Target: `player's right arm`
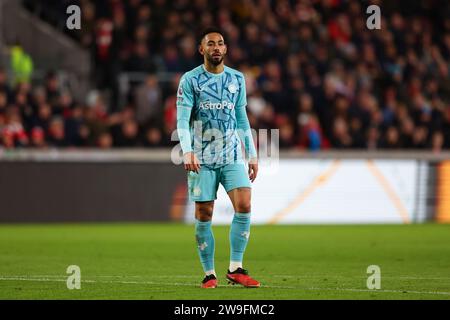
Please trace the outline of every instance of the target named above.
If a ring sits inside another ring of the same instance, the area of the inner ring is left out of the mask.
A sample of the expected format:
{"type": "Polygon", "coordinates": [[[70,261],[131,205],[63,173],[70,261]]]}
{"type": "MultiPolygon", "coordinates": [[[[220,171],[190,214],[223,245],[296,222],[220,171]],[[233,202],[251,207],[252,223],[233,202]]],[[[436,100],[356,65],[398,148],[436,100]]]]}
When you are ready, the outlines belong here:
{"type": "Polygon", "coordinates": [[[193,171],[198,173],[200,169],[200,163],[192,149],[192,138],[190,132],[190,119],[194,102],[193,91],[192,84],[184,74],[180,81],[177,94],[177,130],[183,154],[184,167],[188,171],[193,171]]]}

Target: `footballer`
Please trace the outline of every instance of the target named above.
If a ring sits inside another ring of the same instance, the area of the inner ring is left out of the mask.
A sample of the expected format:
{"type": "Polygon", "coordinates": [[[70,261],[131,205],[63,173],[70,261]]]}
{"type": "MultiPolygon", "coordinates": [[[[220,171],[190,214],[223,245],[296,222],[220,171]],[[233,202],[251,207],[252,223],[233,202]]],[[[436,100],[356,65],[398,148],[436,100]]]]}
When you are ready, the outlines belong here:
{"type": "Polygon", "coordinates": [[[251,277],[242,265],[244,253],[250,236],[251,201],[251,184],[256,178],[258,171],[257,156],[246,111],[247,100],[244,74],[224,65],[227,48],[222,31],[216,28],[209,28],[200,35],[199,53],[205,58],[203,64],[184,74],[180,79],[177,96],[177,129],[183,154],[184,166],[187,172],[189,199],[195,202],[195,233],[199,257],[205,276],[201,284],[201,288],[216,288],[218,283],[214,265],[215,244],[211,224],[213,214],[214,202],[217,198],[217,191],[220,183],[224,187],[232,203],[235,212],[230,228],[230,262],[226,277],[229,283],[250,287],[259,287],[260,283],[251,277]]]}

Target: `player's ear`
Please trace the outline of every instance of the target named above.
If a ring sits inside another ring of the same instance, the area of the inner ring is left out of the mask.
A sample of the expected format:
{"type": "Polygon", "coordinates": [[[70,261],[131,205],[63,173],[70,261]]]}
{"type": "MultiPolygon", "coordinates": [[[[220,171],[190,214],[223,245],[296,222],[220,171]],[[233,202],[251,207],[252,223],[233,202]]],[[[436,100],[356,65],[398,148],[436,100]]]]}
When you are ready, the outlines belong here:
{"type": "Polygon", "coordinates": [[[224,44],[224,56],[227,52],[227,46],[228,45],[224,44]]]}
{"type": "Polygon", "coordinates": [[[198,48],[199,53],[203,56],[204,54],[204,49],[201,43],[198,48]]]}

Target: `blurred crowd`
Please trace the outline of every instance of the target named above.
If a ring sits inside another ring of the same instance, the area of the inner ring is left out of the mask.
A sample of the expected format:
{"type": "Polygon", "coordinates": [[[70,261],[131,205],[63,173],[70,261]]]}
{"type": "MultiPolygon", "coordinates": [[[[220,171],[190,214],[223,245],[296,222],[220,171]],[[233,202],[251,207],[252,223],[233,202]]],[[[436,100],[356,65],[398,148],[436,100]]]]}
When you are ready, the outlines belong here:
{"type": "MultiPolygon", "coordinates": [[[[6,72],[0,68],[0,147],[8,148],[25,147],[39,148],[60,147],[96,147],[104,149],[115,147],[159,147],[172,145],[176,143],[171,141],[171,131],[163,132],[157,123],[153,124],[146,122],[146,128],[140,120],[149,114],[143,115],[130,106],[126,106],[120,111],[109,113],[107,105],[102,95],[96,91],[91,92],[84,103],[80,103],[74,100],[70,91],[60,88],[60,82],[58,76],[51,72],[47,74],[44,86],[32,86],[26,82],[21,82],[11,89],[7,84],[6,72]]],[[[155,77],[150,77],[144,86],[156,83],[155,77]]]]}
{"type": "MultiPolygon", "coordinates": [[[[249,121],[254,129],[280,129],[280,148],[291,149],[427,149],[436,152],[450,147],[450,8],[448,0],[410,1],[307,0],[290,1],[286,0],[222,0],[212,3],[205,0],[128,0],[79,0],[82,11],[82,30],[70,34],[92,52],[95,69],[94,77],[97,88],[83,101],[75,101],[69,91],[60,87],[56,73],[49,72],[44,83],[33,86],[25,82],[10,87],[5,71],[0,69],[0,142],[6,148],[33,146],[79,147],[94,146],[103,148],[120,147],[154,147],[174,145],[170,138],[176,127],[176,93],[179,77],[185,72],[203,63],[197,51],[197,33],[208,26],[215,25],[224,30],[228,47],[227,65],[245,73],[247,85],[249,121]],[[147,74],[144,81],[133,84],[126,104],[117,106],[118,76],[121,72],[141,72],[147,74]],[[366,25],[367,5],[377,4],[381,9],[381,30],[369,30],[366,25]],[[171,81],[162,81],[157,75],[162,72],[172,74],[171,81]],[[109,88],[113,98],[108,102],[102,93],[109,88]]],[[[42,1],[51,7],[56,2],[42,1]]],[[[57,1],[59,7],[68,1],[57,1]]]]}

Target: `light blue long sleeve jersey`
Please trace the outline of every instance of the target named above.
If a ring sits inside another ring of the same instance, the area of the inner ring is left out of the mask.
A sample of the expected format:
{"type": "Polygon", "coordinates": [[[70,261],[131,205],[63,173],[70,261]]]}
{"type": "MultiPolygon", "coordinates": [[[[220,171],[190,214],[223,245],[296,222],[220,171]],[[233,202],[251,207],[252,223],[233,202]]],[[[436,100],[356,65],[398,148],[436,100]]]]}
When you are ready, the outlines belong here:
{"type": "Polygon", "coordinates": [[[203,64],[184,74],[180,80],[177,97],[177,128],[183,154],[193,151],[203,165],[211,169],[219,168],[227,164],[243,160],[242,143],[249,159],[257,156],[246,111],[247,100],[244,75],[240,72],[226,66],[221,74],[209,73],[203,64]]]}

